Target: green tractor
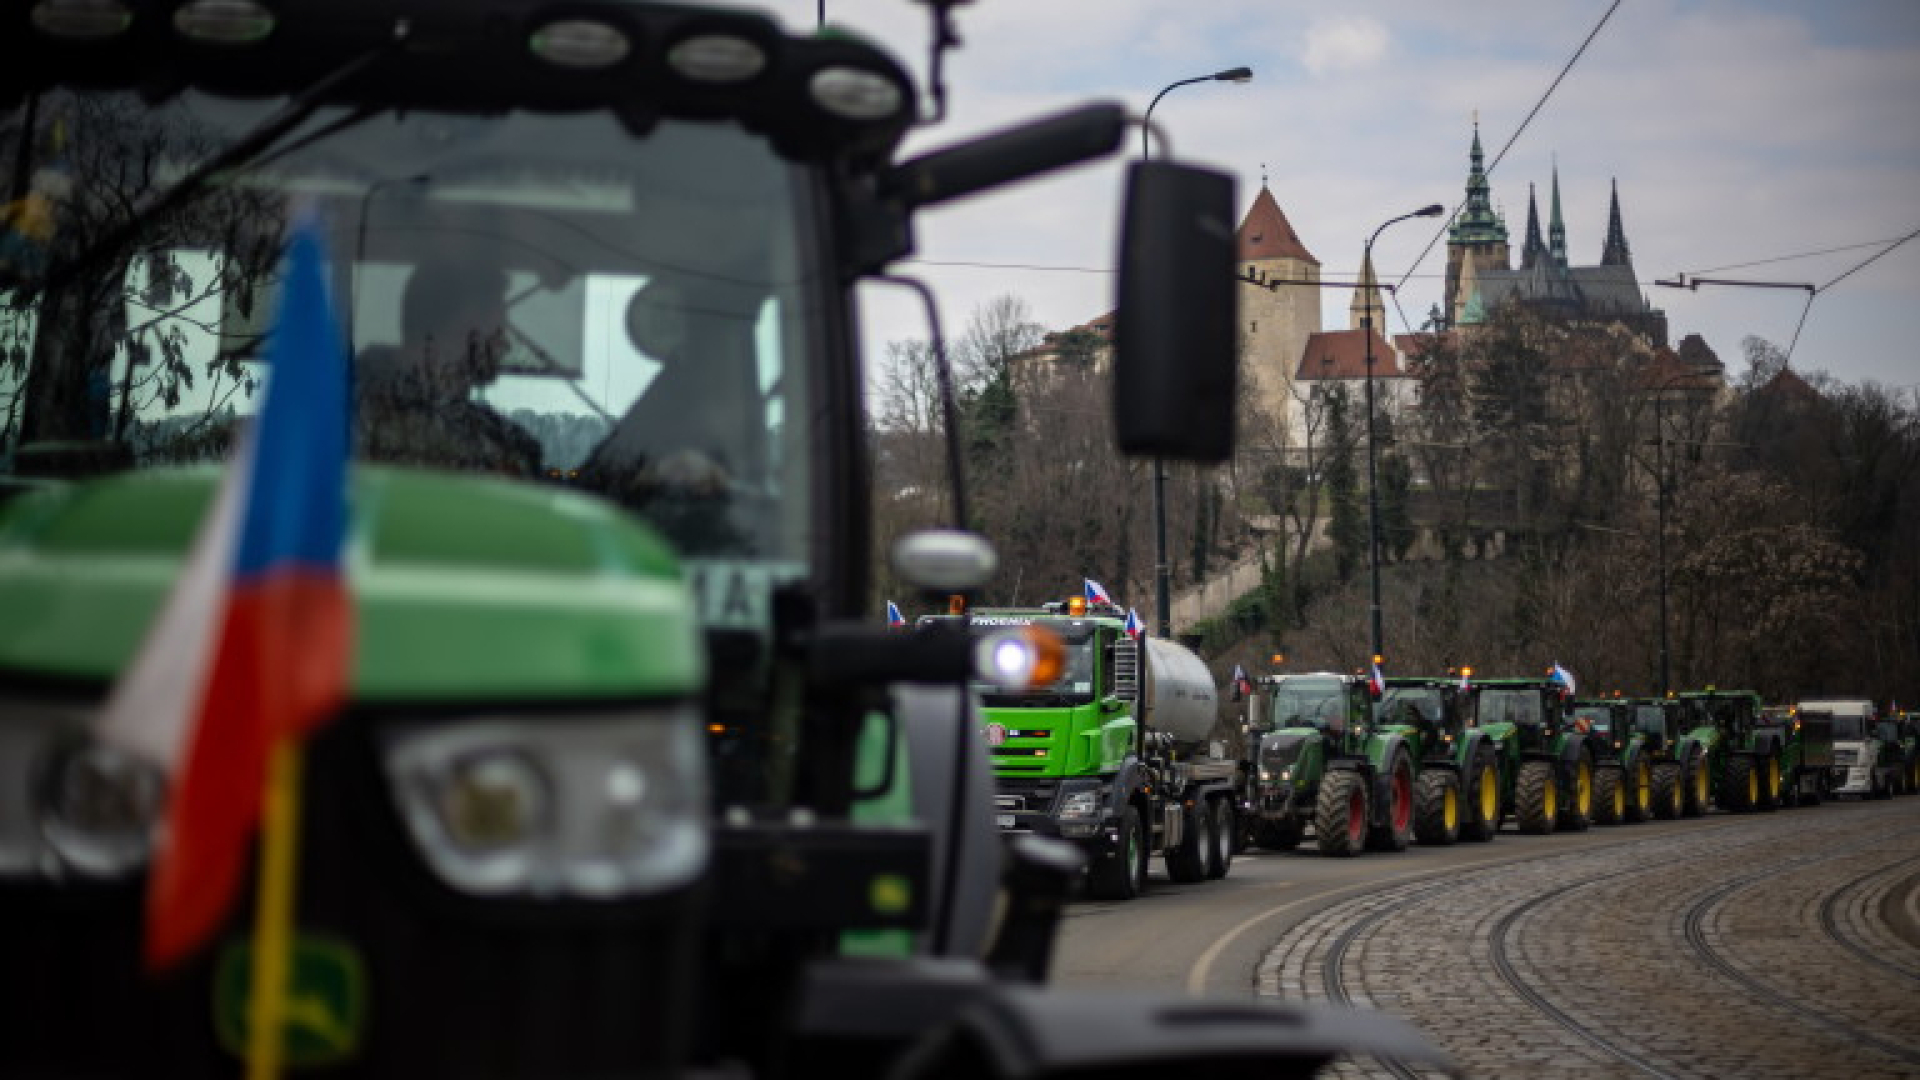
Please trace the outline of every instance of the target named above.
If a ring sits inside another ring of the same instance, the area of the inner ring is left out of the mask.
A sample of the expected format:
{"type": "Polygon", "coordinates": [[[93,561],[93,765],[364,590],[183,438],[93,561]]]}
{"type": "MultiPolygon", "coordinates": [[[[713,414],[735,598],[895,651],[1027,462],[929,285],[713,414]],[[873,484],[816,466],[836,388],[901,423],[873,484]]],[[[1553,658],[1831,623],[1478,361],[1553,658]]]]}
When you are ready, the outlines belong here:
{"type": "Polygon", "coordinates": [[[1679,694],[1695,737],[1705,751],[1712,805],[1737,813],[1775,810],[1780,805],[1783,773],[1782,754],[1786,740],[1783,729],[1759,725],[1762,706],[1758,695],[1748,691],[1722,691],[1710,686],[1704,690],[1679,694]]]}
{"type": "Polygon", "coordinates": [[[1770,707],[1762,710],[1758,722],[1759,728],[1776,730],[1780,746],[1781,775],[1780,802],[1781,806],[1816,805],[1825,800],[1830,791],[1834,756],[1832,715],[1818,711],[1803,713],[1793,707],[1770,707]]]}
{"type": "Polygon", "coordinates": [[[1404,851],[1413,836],[1415,748],[1398,730],[1376,730],[1372,722],[1373,696],[1365,678],[1325,672],[1261,677],[1249,698],[1249,723],[1256,738],[1252,842],[1270,850],[1290,850],[1299,844],[1311,823],[1318,848],[1326,855],[1353,856],[1364,850],[1404,851]]]}
{"type": "Polygon", "coordinates": [[[1504,797],[1522,833],[1547,834],[1558,830],[1583,831],[1592,824],[1594,762],[1593,739],[1574,727],[1567,684],[1551,677],[1483,680],[1474,684],[1478,727],[1506,750],[1507,775],[1503,776],[1504,797]]]}
{"type": "Polygon", "coordinates": [[[1708,793],[1703,750],[1689,732],[1686,721],[1686,707],[1674,697],[1636,699],[1632,701],[1636,728],[1642,738],[1651,778],[1651,812],[1656,819],[1669,820],[1703,814],[1708,793]]]}
{"type": "Polygon", "coordinates": [[[1469,723],[1474,698],[1464,678],[1388,677],[1378,711],[1382,732],[1397,732],[1410,748],[1415,767],[1414,836],[1421,844],[1446,845],[1463,838],[1480,841],[1492,840],[1501,822],[1499,748],[1487,734],[1469,723]]]}
{"type": "Polygon", "coordinates": [[[1895,729],[1903,763],[1903,774],[1905,790],[1909,793],[1920,790],[1920,712],[1906,711],[1893,714],[1895,729]]]}
{"type": "Polygon", "coordinates": [[[1594,789],[1594,824],[1613,825],[1643,822],[1651,816],[1653,797],[1652,772],[1645,735],[1636,724],[1636,707],[1620,697],[1574,701],[1574,723],[1591,737],[1595,758],[1594,789]]]}

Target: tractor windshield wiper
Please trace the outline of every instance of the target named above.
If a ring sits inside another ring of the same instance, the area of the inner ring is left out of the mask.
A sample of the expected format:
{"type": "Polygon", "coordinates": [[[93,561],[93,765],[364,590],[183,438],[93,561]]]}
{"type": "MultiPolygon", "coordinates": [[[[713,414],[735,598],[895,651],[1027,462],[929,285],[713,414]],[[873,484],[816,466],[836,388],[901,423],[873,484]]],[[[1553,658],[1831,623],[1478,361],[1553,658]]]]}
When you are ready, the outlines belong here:
{"type": "Polygon", "coordinates": [[[384,106],[364,106],[292,143],[281,144],[280,140],[311,118],[338,87],[355,77],[404,43],[405,32],[398,32],[391,41],[359,55],[290,98],[281,111],[268,118],[185,175],[143,207],[129,214],[120,224],[81,251],[74,259],[49,271],[41,287],[48,292],[56,292],[134,239],[148,224],[201,192],[214,178],[241,167],[263,163],[364,122],[368,118],[385,111],[384,106]]]}

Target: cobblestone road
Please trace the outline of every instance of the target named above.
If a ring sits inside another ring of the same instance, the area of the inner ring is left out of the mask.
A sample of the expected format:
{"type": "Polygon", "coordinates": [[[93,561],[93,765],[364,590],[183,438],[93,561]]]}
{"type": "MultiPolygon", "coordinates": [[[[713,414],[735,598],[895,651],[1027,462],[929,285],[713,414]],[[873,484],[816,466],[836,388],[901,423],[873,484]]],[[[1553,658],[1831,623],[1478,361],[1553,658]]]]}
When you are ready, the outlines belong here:
{"type": "MultiPolygon", "coordinates": [[[[1269,954],[1259,971],[1257,993],[1290,1000],[1351,1002],[1396,1013],[1415,1023],[1454,1056],[1459,1075],[1478,1078],[1619,1077],[1894,1080],[1920,1074],[1920,798],[1719,817],[1706,828],[1676,837],[1651,824],[1626,827],[1619,847],[1540,858],[1387,888],[1318,913],[1295,926],[1269,954]]],[[[1439,1075],[1393,1062],[1360,1059],[1339,1062],[1326,1074],[1347,1077],[1439,1075]]]]}

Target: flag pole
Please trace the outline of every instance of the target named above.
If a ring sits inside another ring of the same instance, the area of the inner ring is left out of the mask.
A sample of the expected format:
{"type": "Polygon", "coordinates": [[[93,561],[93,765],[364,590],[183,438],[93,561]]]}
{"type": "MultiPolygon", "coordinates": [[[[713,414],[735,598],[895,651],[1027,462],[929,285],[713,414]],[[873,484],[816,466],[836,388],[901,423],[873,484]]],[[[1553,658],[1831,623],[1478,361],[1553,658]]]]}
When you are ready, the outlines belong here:
{"type": "Polygon", "coordinates": [[[277,1080],[282,1070],[291,956],[291,941],[297,867],[301,777],[303,756],[300,738],[281,734],[271,749],[263,794],[261,848],[252,943],[248,1009],[247,1080],[277,1080]]]}

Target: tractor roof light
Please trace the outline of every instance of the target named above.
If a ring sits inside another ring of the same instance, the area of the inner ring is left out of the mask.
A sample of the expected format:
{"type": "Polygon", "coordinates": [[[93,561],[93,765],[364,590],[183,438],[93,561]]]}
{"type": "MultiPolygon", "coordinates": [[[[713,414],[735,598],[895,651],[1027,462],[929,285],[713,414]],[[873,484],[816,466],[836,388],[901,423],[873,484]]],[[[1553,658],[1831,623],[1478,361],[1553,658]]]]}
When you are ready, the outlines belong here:
{"type": "Polygon", "coordinates": [[[40,0],[31,10],[30,17],[32,24],[43,33],[52,37],[69,40],[96,40],[114,37],[126,32],[133,24],[132,8],[123,0],[40,0]]]}
{"type": "Polygon", "coordinates": [[[750,81],[767,68],[769,60],[767,49],[760,43],[737,34],[708,32],[689,35],[667,49],[667,64],[676,73],[690,82],[706,85],[733,85],[750,81]]]}
{"type": "Polygon", "coordinates": [[[595,71],[608,69],[622,63],[633,52],[633,40],[625,29],[611,22],[585,18],[561,18],[540,25],[529,37],[528,46],[533,55],[553,66],[576,71],[595,71]]]}
{"type": "Polygon", "coordinates": [[[833,116],[854,121],[871,121],[889,118],[899,113],[907,100],[906,92],[896,80],[878,72],[859,67],[837,64],[816,70],[808,81],[808,91],[815,104],[833,116]]]}
{"type": "Polygon", "coordinates": [[[264,40],[271,35],[276,25],[276,17],[271,9],[253,0],[190,0],[174,11],[173,22],[176,31],[183,37],[196,42],[217,45],[250,45],[264,40]]]}

